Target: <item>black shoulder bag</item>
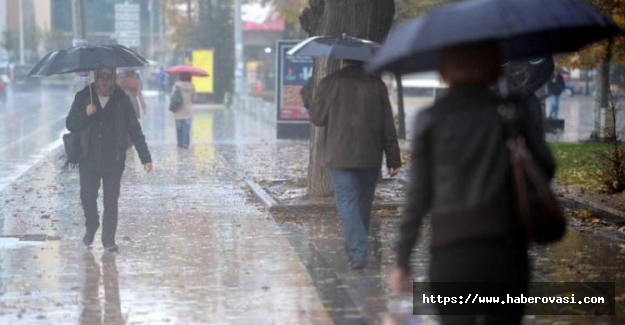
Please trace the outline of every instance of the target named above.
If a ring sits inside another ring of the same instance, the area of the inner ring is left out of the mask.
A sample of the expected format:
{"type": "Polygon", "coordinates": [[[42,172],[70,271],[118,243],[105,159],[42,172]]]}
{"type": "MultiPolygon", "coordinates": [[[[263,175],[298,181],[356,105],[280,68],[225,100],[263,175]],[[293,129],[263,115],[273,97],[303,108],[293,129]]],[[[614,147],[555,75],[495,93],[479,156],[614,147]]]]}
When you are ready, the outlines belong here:
{"type": "Polygon", "coordinates": [[[505,102],[498,107],[499,113],[505,125],[507,144],[511,166],[512,181],[515,193],[519,222],[523,228],[528,241],[544,244],[560,240],[566,232],[566,220],[557,200],[546,179],[536,165],[533,155],[526,145],[525,139],[519,129],[519,108],[514,102],[505,102]]]}
{"type": "Polygon", "coordinates": [[[74,167],[79,164],[80,154],[80,148],[79,133],[71,132],[63,135],[63,140],[65,152],[66,161],[64,167],[65,170],[69,167],[74,167]]]}
{"type": "Polygon", "coordinates": [[[180,88],[177,86],[175,86],[175,89],[172,95],[169,107],[169,110],[173,113],[177,112],[181,107],[184,101],[180,88]]]}

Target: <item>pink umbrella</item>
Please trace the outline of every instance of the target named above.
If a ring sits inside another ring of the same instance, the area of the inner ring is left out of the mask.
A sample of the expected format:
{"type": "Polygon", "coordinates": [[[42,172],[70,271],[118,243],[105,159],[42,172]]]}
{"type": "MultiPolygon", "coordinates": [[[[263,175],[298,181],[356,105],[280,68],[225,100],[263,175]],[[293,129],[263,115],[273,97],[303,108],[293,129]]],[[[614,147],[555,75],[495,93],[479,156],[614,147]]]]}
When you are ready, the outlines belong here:
{"type": "Polygon", "coordinates": [[[166,73],[171,74],[175,74],[188,73],[192,76],[202,77],[206,77],[210,75],[205,71],[201,69],[186,65],[175,65],[177,66],[172,66],[166,69],[165,70],[166,73]]]}

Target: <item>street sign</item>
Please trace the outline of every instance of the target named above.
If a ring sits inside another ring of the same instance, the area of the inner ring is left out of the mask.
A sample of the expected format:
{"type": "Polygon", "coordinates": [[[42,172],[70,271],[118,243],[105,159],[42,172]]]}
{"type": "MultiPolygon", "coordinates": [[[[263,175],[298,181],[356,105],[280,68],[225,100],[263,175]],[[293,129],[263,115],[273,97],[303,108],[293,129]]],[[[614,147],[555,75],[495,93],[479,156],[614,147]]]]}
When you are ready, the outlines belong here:
{"type": "Polygon", "coordinates": [[[115,37],[118,43],[128,47],[140,47],[140,9],[139,4],[115,4],[115,37]]]}

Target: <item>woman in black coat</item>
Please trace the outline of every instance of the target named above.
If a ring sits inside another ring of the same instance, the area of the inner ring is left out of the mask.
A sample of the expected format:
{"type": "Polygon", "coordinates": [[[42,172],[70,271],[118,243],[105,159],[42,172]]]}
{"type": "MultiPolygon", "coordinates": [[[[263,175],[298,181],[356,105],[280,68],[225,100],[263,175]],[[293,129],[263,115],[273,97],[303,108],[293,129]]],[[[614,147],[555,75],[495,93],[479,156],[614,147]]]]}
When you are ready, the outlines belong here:
{"type": "MultiPolygon", "coordinates": [[[[501,75],[501,57],[498,46],[493,43],[479,43],[448,48],[440,52],[438,71],[449,86],[448,93],[431,107],[418,114],[412,144],[412,161],[409,190],[396,248],[397,264],[391,275],[391,287],[395,290],[409,290],[410,268],[410,256],[425,216],[432,215],[432,243],[429,276],[432,293],[443,297],[459,293],[458,289],[466,289],[463,300],[471,293],[484,293],[519,295],[527,292],[529,269],[526,240],[516,220],[514,198],[508,154],[505,142],[505,128],[497,109],[504,100],[490,89],[501,75]]],[[[443,324],[476,324],[479,318],[484,318],[486,324],[520,324],[524,310],[522,305],[508,304],[444,304],[436,303],[443,324]]],[[[555,171],[554,159],[544,140],[541,129],[542,118],[537,110],[528,109],[521,103],[519,121],[523,135],[537,163],[550,181],[555,171]]],[[[417,293],[414,298],[417,303],[423,298],[417,293]]]]}

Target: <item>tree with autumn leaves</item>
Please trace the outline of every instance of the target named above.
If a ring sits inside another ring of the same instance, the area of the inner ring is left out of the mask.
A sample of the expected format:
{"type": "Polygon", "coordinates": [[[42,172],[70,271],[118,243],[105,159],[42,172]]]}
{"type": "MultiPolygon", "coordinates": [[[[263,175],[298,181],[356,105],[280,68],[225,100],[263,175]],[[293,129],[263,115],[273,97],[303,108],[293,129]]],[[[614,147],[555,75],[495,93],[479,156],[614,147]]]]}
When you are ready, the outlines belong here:
{"type": "MultiPolygon", "coordinates": [[[[613,66],[625,64],[625,36],[618,36],[592,45],[577,53],[559,56],[557,61],[561,64],[569,67],[576,68],[597,69],[599,82],[597,97],[599,108],[607,108],[610,103],[609,95],[611,82],[610,77],[613,66]]],[[[625,0],[589,0],[594,6],[607,15],[613,18],[616,23],[625,28],[625,0]]]]}
{"type": "MultiPolygon", "coordinates": [[[[426,0],[420,1],[398,0],[266,0],[274,4],[288,23],[299,22],[301,27],[309,37],[320,35],[338,35],[345,33],[351,36],[372,40],[380,43],[384,41],[392,25],[417,16],[421,13],[430,8],[448,1],[449,0],[426,0]]],[[[325,134],[321,128],[311,126],[308,178],[308,196],[328,196],[332,194],[332,189],[329,170],[321,165],[320,158],[321,146],[325,142],[323,138],[325,134]]],[[[339,60],[316,58],[315,62],[312,82],[302,91],[304,102],[310,102],[316,84],[325,76],[339,69],[339,60]]],[[[402,126],[405,122],[400,111],[400,133],[404,130],[402,126]]]]}
{"type": "MultiPolygon", "coordinates": [[[[352,36],[370,39],[379,42],[383,41],[392,25],[417,17],[431,8],[457,0],[424,0],[420,1],[402,0],[385,0],[375,1],[345,0],[263,0],[273,3],[287,22],[296,22],[295,16],[308,36],[325,35],[337,35],[344,32],[352,36]]],[[[600,107],[607,107],[610,69],[611,64],[615,62],[625,63],[625,43],[622,36],[592,46],[578,53],[560,57],[559,61],[570,67],[579,67],[594,68],[598,66],[601,78],[600,107]]],[[[310,152],[308,194],[312,196],[327,196],[332,193],[329,172],[321,166],[318,159],[323,135],[318,128],[312,126],[310,152]]],[[[592,4],[623,26],[625,22],[625,0],[591,0],[592,4]]],[[[310,97],[314,90],[314,85],[324,76],[333,72],[339,68],[336,60],[316,59],[313,85],[302,95],[310,97]]],[[[400,121],[400,130],[405,121],[400,121]]],[[[304,98],[305,102],[310,99],[304,98]]]]}

